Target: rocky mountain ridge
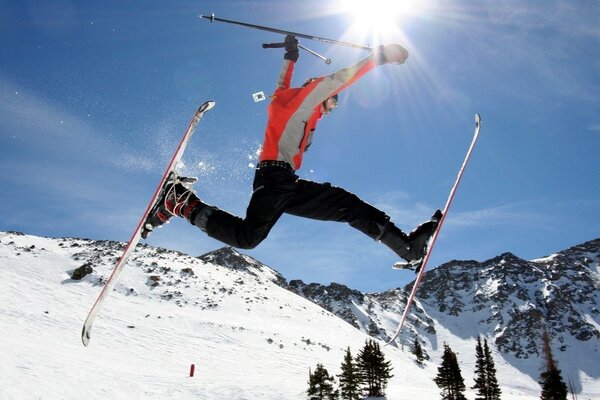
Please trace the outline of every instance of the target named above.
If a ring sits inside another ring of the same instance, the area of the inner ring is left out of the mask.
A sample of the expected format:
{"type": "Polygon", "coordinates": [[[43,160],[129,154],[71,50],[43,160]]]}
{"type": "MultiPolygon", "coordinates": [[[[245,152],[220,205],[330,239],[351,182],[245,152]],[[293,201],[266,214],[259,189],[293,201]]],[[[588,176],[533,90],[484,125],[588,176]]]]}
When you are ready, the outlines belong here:
{"type": "MultiPolygon", "coordinates": [[[[558,344],[561,352],[569,350],[568,339],[573,338],[580,342],[587,342],[595,352],[600,352],[600,273],[600,239],[596,239],[543,258],[527,261],[507,252],[486,261],[451,261],[425,273],[421,284],[417,291],[417,299],[408,318],[406,341],[411,344],[414,338],[421,340],[437,332],[433,316],[443,325],[441,318],[459,318],[467,316],[472,322],[473,335],[480,333],[492,338],[500,352],[519,358],[541,355],[540,332],[545,328],[558,344]]],[[[385,340],[393,332],[383,319],[386,312],[401,313],[413,283],[404,287],[379,293],[363,293],[334,283],[330,285],[306,284],[301,281],[290,281],[288,288],[334,313],[361,330],[385,340]]]]}

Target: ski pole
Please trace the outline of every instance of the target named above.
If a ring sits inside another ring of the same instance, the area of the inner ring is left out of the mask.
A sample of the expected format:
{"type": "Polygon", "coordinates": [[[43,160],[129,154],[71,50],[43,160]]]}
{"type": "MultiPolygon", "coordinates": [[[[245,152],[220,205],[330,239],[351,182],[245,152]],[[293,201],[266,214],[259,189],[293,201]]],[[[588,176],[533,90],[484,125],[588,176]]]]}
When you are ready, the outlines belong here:
{"type": "Polygon", "coordinates": [[[274,28],[242,22],[215,17],[214,13],[209,16],[205,15],[199,15],[199,18],[209,19],[211,23],[215,21],[238,25],[250,28],[287,35],[291,35],[311,40],[340,45],[364,50],[373,51],[371,47],[359,45],[327,38],[316,36],[295,32],[274,28]]]}
{"type": "MultiPolygon", "coordinates": [[[[300,44],[298,44],[298,47],[323,60],[327,65],[331,64],[332,60],[300,44]]],[[[269,43],[267,44],[263,44],[262,47],[265,48],[280,48],[285,47],[285,43],[269,43]]]]}
{"type": "Polygon", "coordinates": [[[300,44],[298,44],[298,47],[319,58],[323,60],[327,65],[331,64],[331,59],[327,58],[320,54],[300,44]]]}

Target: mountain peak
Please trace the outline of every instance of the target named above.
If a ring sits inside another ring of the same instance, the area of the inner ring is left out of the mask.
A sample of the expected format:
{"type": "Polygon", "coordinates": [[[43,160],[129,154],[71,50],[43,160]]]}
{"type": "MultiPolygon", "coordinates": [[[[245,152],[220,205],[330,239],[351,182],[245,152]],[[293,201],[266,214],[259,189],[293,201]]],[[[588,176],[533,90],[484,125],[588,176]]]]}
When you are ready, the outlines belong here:
{"type": "Polygon", "coordinates": [[[510,264],[515,263],[517,264],[526,263],[527,261],[521,258],[510,252],[505,252],[495,257],[485,262],[500,265],[510,264]]]}
{"type": "Polygon", "coordinates": [[[241,269],[250,270],[264,267],[264,264],[251,257],[241,253],[231,246],[226,246],[204,254],[197,258],[203,261],[213,263],[229,268],[238,270],[241,269]]]}
{"type": "Polygon", "coordinates": [[[250,256],[241,253],[231,246],[226,246],[204,254],[198,257],[202,261],[219,265],[223,267],[229,268],[234,270],[243,271],[255,276],[262,275],[266,275],[267,279],[271,280],[280,286],[286,286],[286,280],[280,273],[274,270],[250,256]]]}

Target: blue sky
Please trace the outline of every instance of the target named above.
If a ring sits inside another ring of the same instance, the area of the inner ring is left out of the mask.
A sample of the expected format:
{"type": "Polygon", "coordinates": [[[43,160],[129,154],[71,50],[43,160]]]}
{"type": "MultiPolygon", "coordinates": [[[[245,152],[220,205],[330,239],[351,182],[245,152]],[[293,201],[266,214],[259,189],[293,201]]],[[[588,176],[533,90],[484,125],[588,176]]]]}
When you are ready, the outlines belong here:
{"type": "MultiPolygon", "coordinates": [[[[406,65],[379,67],[340,95],[339,108],[320,122],[313,145],[306,155],[300,176],[344,187],[387,212],[400,228],[408,231],[443,206],[469,144],[476,111],[482,115],[482,133],[428,267],[455,259],[485,260],[508,250],[525,259],[536,258],[600,236],[600,3],[593,1],[404,1],[402,10],[386,11],[385,18],[393,16],[393,26],[376,14],[375,32],[339,0],[299,1],[43,1],[1,0],[0,11],[0,230],[15,230],[42,236],[68,236],[125,241],[129,238],[195,108],[207,99],[218,103],[201,122],[185,156],[182,172],[199,176],[197,190],[200,198],[242,216],[250,195],[254,161],[263,136],[267,102],[254,103],[252,93],[273,91],[283,50],[261,49],[261,43],[281,41],[281,35],[200,20],[200,13],[363,44],[399,42],[410,51],[406,65]]],[[[324,283],[335,281],[367,292],[401,286],[414,278],[412,273],[390,269],[397,257],[389,250],[346,225],[312,221],[285,215],[264,243],[247,253],[278,270],[287,278],[324,283]]],[[[367,55],[364,51],[301,39],[302,44],[333,59],[331,66],[303,51],[293,80],[298,86],[308,77],[328,74],[367,55]]],[[[148,243],[198,255],[222,246],[180,219],[153,234],[148,243]]]]}

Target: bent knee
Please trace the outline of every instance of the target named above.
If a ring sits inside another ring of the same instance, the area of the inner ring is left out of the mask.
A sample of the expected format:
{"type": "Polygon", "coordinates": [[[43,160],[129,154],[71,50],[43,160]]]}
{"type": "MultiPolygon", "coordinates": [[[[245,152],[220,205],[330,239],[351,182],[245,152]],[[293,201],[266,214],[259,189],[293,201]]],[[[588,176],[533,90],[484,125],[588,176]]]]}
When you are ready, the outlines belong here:
{"type": "Polygon", "coordinates": [[[246,250],[250,250],[255,248],[264,240],[264,236],[263,238],[251,238],[240,242],[236,247],[240,249],[246,250]]]}

